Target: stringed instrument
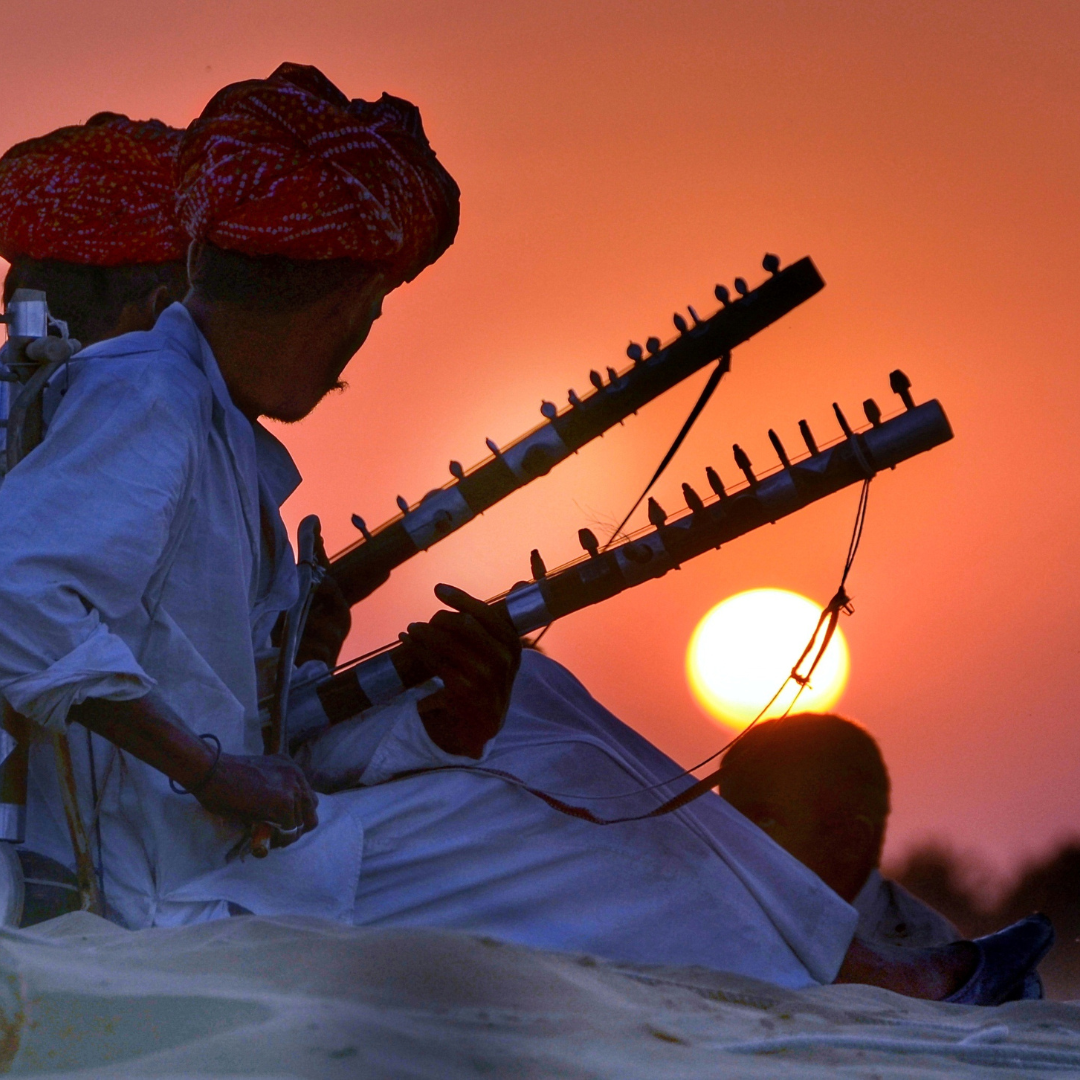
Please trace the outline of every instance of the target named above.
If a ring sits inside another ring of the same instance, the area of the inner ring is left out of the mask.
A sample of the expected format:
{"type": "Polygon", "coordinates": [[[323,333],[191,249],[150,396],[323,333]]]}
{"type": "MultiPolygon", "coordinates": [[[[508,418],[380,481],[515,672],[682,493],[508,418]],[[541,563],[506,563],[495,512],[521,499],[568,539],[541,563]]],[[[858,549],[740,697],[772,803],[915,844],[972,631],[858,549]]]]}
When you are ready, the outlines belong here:
{"type": "Polygon", "coordinates": [[[714,290],[722,308],[704,321],[689,307],[690,321],[678,313],[673,317],[678,336],[664,346],[657,337],[650,337],[643,346],[632,343],[626,351],[633,364],[620,372],[608,367],[606,380],[596,371],[589,373],[594,390],[579,398],[572,389],[562,411],[551,401],[540,405],[545,421],[504,448],[487,441],[491,456],[466,472],[457,461],[449,464],[453,480],[411,506],[399,495],[400,514],[372,531],[358,515],[352,518],[363,537],[331,559],[330,570],[350,605],[358,603],[386,581],[393,569],[445,538],[507,496],[540,476],[712,361],[727,357],[731,350],[776,321],[822,289],[825,283],[808,256],[781,270],[778,257],[767,254],[762,265],[772,275],[752,291],[740,277],[735,280],[736,299],[721,285],[714,290]]]}
{"type": "MultiPolygon", "coordinates": [[[[910,383],[901,370],[890,374],[891,388],[900,396],[905,409],[886,421],[872,398],[863,403],[869,425],[860,431],[853,430],[837,404],[833,406],[843,434],[838,442],[820,449],[805,420],[798,424],[807,448],[807,456],[791,460],[774,430],[768,433],[781,463],[777,470],[758,477],[745,451],[734,445],[734,459],[746,482],[737,489],[727,490],[712,467],[705,471],[713,495],[706,501],[688,484],[682,485],[688,511],[670,520],[654,499],[649,501],[650,528],[604,551],[588,529],[578,532],[586,556],[550,573],[535,550],[532,555],[533,578],[489,602],[502,608],[520,634],[529,634],[560,618],[666,574],[687,561],[737,538],[952,439],[953,433],[943,408],[935,399],[916,406],[910,392],[910,383]]],[[[294,745],[321,728],[352,717],[430,679],[430,674],[417,665],[413,654],[398,645],[355,663],[317,683],[298,689],[291,705],[290,740],[294,745]]]]}

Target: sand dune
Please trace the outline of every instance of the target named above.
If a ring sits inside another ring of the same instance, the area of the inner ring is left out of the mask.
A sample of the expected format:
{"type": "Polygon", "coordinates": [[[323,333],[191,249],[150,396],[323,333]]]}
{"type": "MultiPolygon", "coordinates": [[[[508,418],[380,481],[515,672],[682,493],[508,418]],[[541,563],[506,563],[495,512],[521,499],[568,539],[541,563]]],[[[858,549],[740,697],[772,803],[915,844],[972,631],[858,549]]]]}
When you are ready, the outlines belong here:
{"type": "Polygon", "coordinates": [[[406,1078],[549,1077],[662,1080],[666,1078],[1019,1076],[1058,1070],[1080,1075],[1080,1005],[1030,1001],[988,1010],[917,1002],[871,988],[846,986],[791,993],[751,979],[692,968],[642,968],[606,964],[589,957],[547,953],[446,931],[354,928],[312,920],[245,917],[173,930],[125,931],[92,916],[77,913],[30,930],[0,935],[0,1059],[11,1074],[86,1077],[406,1078]]]}

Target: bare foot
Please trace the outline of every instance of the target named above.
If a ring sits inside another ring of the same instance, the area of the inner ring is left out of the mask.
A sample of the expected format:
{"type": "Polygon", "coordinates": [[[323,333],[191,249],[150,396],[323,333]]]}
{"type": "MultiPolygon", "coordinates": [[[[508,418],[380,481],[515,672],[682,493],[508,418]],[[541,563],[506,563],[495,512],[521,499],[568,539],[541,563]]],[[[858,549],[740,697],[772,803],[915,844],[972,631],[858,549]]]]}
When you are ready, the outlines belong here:
{"type": "Polygon", "coordinates": [[[969,981],[978,965],[979,954],[976,945],[964,941],[936,948],[914,949],[870,944],[854,939],[836,977],[835,983],[855,983],[877,986],[911,997],[929,1000],[943,1000],[958,990],[969,981]]]}

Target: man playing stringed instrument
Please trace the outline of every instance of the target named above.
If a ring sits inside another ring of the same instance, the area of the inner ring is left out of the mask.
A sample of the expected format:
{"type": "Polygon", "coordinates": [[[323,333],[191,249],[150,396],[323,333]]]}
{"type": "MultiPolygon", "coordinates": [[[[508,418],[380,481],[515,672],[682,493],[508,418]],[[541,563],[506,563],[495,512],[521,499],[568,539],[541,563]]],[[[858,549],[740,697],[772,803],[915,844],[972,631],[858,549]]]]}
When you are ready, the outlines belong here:
{"type": "MultiPolygon", "coordinates": [[[[14,470],[0,491],[0,684],[7,702],[42,727],[60,731],[73,720],[92,730],[113,760],[96,807],[83,805],[100,823],[106,892],[118,919],[132,926],[179,924],[223,916],[230,902],[259,914],[307,914],[382,925],[436,925],[629,960],[704,964],[797,986],[854,978],[925,997],[993,1000],[1045,944],[1045,928],[1028,925],[996,945],[960,944],[917,956],[888,956],[852,941],[856,913],[814,875],[719,799],[700,800],[693,813],[605,829],[559,814],[517,787],[463,766],[485,754],[507,711],[520,651],[512,630],[478,601],[444,587],[436,595],[459,610],[410,627],[405,641],[443,685],[420,688],[348,731],[352,744],[311,748],[351,781],[318,802],[302,770],[286,758],[261,755],[255,656],[295,597],[297,575],[277,507],[298,483],[293,463],[257,418],[300,419],[330,390],[378,316],[383,297],[442,253],[457,228],[457,189],[428,146],[415,108],[396,98],[350,102],[316,70],[286,64],[270,78],[227,86],[186,133],[179,154],[179,208],[190,237],[191,294],[162,314],[153,331],[97,345],[78,362],[42,445],[14,470]],[[238,858],[251,826],[271,822],[280,851],[259,862],[238,858]]],[[[63,860],[59,794],[39,755],[32,763],[31,843],[63,860]]],[[[547,672],[536,702],[550,713],[553,697],[596,725],[599,708],[570,676],[547,672]]],[[[527,677],[515,686],[520,731],[531,685],[527,677]]]]}

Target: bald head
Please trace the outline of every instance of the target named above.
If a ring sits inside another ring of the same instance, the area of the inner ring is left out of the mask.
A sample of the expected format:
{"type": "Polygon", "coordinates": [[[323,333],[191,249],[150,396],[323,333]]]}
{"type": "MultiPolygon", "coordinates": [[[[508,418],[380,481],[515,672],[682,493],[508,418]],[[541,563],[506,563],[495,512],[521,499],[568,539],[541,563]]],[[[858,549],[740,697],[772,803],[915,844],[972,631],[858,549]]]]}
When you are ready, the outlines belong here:
{"type": "Polygon", "coordinates": [[[889,809],[890,782],[883,758],[874,738],[860,725],[835,715],[801,714],[758,724],[734,745],[723,762],[719,787],[723,797],[847,900],[854,898],[872,870],[879,864],[889,809]]]}

